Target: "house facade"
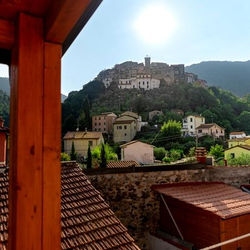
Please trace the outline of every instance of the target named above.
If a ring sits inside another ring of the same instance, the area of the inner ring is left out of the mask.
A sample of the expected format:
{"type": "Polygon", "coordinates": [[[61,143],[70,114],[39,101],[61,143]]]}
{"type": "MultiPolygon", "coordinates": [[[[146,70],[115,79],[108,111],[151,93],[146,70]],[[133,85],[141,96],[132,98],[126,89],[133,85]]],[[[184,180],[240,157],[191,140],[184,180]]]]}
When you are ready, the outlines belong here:
{"type": "Polygon", "coordinates": [[[149,144],[138,141],[132,141],[130,142],[129,142],[120,146],[121,148],[121,157],[122,161],[135,161],[141,164],[153,164],[154,162],[154,146],[149,144]]]}
{"type": "Polygon", "coordinates": [[[142,117],[140,116],[136,113],[129,111],[127,111],[123,113],[119,116],[121,117],[126,116],[132,117],[131,118],[136,120],[136,128],[137,132],[140,132],[141,131],[142,123],[142,117]]]}
{"type": "Polygon", "coordinates": [[[246,136],[248,137],[240,138],[236,138],[229,140],[228,141],[228,147],[231,148],[235,146],[242,145],[250,145],[250,137],[246,136]]]}
{"type": "Polygon", "coordinates": [[[123,89],[140,89],[149,90],[157,88],[161,87],[160,86],[160,80],[155,78],[152,78],[152,76],[148,74],[142,74],[138,75],[136,77],[130,78],[119,79],[118,86],[118,88],[123,89]]]}
{"type": "Polygon", "coordinates": [[[182,132],[183,136],[196,136],[196,128],[203,124],[205,124],[205,118],[201,116],[193,115],[189,115],[183,119],[183,123],[182,132]]]}
{"type": "Polygon", "coordinates": [[[245,132],[232,132],[229,134],[229,138],[232,139],[241,138],[245,138],[246,136],[245,132]]]}
{"type": "Polygon", "coordinates": [[[250,145],[238,145],[233,147],[232,147],[226,150],[225,151],[225,159],[231,159],[240,157],[242,154],[249,155],[250,157],[250,145]]]}
{"type": "Polygon", "coordinates": [[[210,123],[212,124],[202,124],[196,128],[196,133],[198,136],[199,137],[206,136],[206,135],[210,136],[214,138],[220,138],[225,136],[225,129],[221,127],[215,123],[210,123]]]}
{"type": "Polygon", "coordinates": [[[124,115],[116,119],[114,123],[113,134],[113,140],[115,143],[126,142],[133,140],[137,132],[137,120],[134,118],[133,117],[124,115]]]}
{"type": "Polygon", "coordinates": [[[111,112],[107,112],[109,113],[103,113],[99,115],[93,116],[92,117],[92,131],[96,131],[104,133],[111,134],[113,133],[113,124],[115,120],[117,117],[117,115],[111,112]]]}
{"type": "Polygon", "coordinates": [[[87,156],[88,146],[89,144],[91,149],[92,149],[101,144],[104,143],[104,139],[102,133],[100,132],[77,131],[72,132],[67,132],[65,136],[63,137],[64,143],[64,152],[68,154],[72,153],[71,152],[73,141],[74,143],[75,150],[78,155],[86,157],[87,156]]]}

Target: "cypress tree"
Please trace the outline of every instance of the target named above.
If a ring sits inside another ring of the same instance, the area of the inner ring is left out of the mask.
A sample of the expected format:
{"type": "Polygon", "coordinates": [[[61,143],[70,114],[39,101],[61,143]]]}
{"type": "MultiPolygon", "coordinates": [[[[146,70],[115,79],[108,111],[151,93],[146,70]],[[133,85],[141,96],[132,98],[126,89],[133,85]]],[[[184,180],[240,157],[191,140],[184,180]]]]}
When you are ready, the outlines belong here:
{"type": "Polygon", "coordinates": [[[92,156],[90,147],[90,143],[88,146],[87,161],[87,169],[93,168],[92,167],[92,156]]]}
{"type": "Polygon", "coordinates": [[[70,157],[73,162],[74,159],[75,161],[77,157],[77,153],[75,151],[74,141],[73,140],[71,150],[70,157]]]}
{"type": "Polygon", "coordinates": [[[106,168],[107,166],[107,161],[105,152],[105,148],[104,144],[102,144],[101,149],[101,159],[100,168],[106,168]]]}

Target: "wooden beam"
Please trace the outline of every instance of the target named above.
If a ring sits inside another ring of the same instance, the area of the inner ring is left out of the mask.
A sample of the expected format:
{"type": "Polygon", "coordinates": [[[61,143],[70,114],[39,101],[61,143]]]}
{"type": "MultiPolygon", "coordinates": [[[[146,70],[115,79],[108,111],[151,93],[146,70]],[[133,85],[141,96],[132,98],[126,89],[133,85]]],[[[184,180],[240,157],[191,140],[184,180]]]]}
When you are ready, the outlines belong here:
{"type": "Polygon", "coordinates": [[[49,43],[45,43],[45,60],[44,83],[44,116],[43,145],[44,149],[43,150],[44,157],[43,158],[43,178],[44,182],[43,201],[43,232],[45,232],[43,240],[43,249],[48,249],[52,250],[61,248],[61,164],[60,160],[61,144],[61,65],[61,45],[49,43]]]}
{"type": "Polygon", "coordinates": [[[91,17],[98,7],[101,4],[102,0],[92,0],[82,15],[78,20],[75,26],[73,27],[63,43],[63,47],[62,49],[64,54],[70,46],[81,31],[91,17]]]}
{"type": "Polygon", "coordinates": [[[6,20],[0,19],[0,49],[11,49],[13,47],[15,38],[15,28],[14,23],[6,20]]]}
{"type": "Polygon", "coordinates": [[[54,250],[61,249],[61,207],[60,203],[61,183],[60,155],[61,119],[60,85],[61,63],[61,45],[44,42],[43,31],[43,19],[29,16],[25,14],[20,14],[17,23],[18,29],[17,36],[17,40],[12,51],[11,72],[11,137],[10,158],[9,213],[9,232],[8,249],[19,249],[54,250]]]}
{"type": "Polygon", "coordinates": [[[43,155],[42,151],[43,117],[43,62],[44,47],[43,38],[43,20],[40,18],[35,18],[24,14],[20,14],[17,23],[17,40],[12,52],[11,73],[11,101],[10,134],[11,144],[10,148],[11,152],[10,156],[9,215],[9,240],[8,238],[9,249],[32,249],[41,250],[42,234],[42,173],[43,155]]]}
{"type": "Polygon", "coordinates": [[[72,29],[76,24],[78,20],[82,15],[92,0],[73,0],[75,1],[69,0],[54,0],[45,20],[45,36],[47,41],[62,44],[72,29]]]}

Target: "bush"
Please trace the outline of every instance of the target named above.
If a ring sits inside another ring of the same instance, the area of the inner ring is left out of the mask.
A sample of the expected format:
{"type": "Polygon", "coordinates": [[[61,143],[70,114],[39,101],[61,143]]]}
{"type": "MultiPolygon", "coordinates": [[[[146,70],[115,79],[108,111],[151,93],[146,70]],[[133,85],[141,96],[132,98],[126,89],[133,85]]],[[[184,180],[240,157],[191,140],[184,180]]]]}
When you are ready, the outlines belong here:
{"type": "Polygon", "coordinates": [[[154,149],[154,155],[156,160],[158,160],[162,161],[162,160],[165,156],[167,152],[165,149],[166,148],[161,147],[157,148],[156,146],[154,149]]]}
{"type": "Polygon", "coordinates": [[[196,156],[195,155],[196,147],[191,147],[193,148],[190,148],[188,155],[190,157],[196,156]]]}
{"type": "Polygon", "coordinates": [[[171,158],[167,157],[165,157],[161,160],[166,163],[170,163],[171,162],[171,158]]]}
{"type": "Polygon", "coordinates": [[[171,151],[170,149],[170,158],[173,160],[171,161],[176,161],[181,159],[182,157],[183,151],[181,150],[172,149],[171,151]]]}
{"type": "Polygon", "coordinates": [[[234,158],[229,158],[227,159],[229,167],[230,166],[237,166],[248,165],[249,167],[250,163],[250,155],[249,155],[242,153],[240,157],[234,158]]]}
{"type": "Polygon", "coordinates": [[[61,153],[61,161],[70,161],[70,156],[66,153],[61,153]]]}
{"type": "Polygon", "coordinates": [[[209,154],[213,156],[215,159],[216,160],[220,158],[224,158],[224,151],[223,146],[216,144],[215,146],[211,146],[209,154]]]}
{"type": "MultiPolygon", "coordinates": [[[[113,148],[107,144],[104,144],[105,157],[107,161],[108,162],[113,161],[117,161],[118,159],[118,157],[116,153],[114,153],[113,148]]],[[[99,163],[100,164],[102,160],[101,159],[101,153],[102,145],[100,145],[96,147],[92,150],[91,154],[92,152],[92,158],[94,161],[99,163]]]]}

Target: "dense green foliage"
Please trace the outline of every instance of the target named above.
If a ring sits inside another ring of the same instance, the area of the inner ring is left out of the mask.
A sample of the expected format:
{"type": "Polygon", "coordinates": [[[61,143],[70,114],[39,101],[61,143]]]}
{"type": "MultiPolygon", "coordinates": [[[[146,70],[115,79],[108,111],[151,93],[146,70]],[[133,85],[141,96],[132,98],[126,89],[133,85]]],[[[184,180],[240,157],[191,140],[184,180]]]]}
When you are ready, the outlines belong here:
{"type": "Polygon", "coordinates": [[[222,145],[220,145],[216,144],[215,146],[211,146],[209,154],[213,156],[215,159],[216,160],[222,158],[224,158],[224,149],[222,145]]]}
{"type": "Polygon", "coordinates": [[[10,99],[8,95],[4,92],[1,89],[0,91],[0,115],[5,121],[5,126],[9,126],[9,105],[10,99]]]}
{"type": "Polygon", "coordinates": [[[180,136],[181,134],[181,130],[182,126],[181,122],[178,122],[174,120],[170,120],[168,121],[163,123],[162,127],[161,128],[161,132],[163,136],[180,136]]]}
{"type": "Polygon", "coordinates": [[[247,93],[250,93],[250,76],[249,71],[250,65],[250,61],[242,62],[236,62],[214,61],[204,62],[186,67],[186,71],[198,74],[200,78],[206,80],[210,86],[217,86],[224,89],[231,91],[239,96],[243,96],[247,93]]]}
{"type": "Polygon", "coordinates": [[[79,122],[80,129],[89,128],[91,123],[89,116],[103,112],[112,111],[118,114],[127,110],[131,110],[140,114],[144,120],[148,120],[148,112],[154,110],[162,110],[164,114],[162,116],[154,118],[155,120],[149,124],[157,124],[161,125],[169,120],[181,121],[182,117],[172,112],[173,109],[181,109],[186,115],[191,114],[200,114],[205,117],[207,123],[214,122],[221,126],[226,128],[226,133],[233,131],[244,131],[250,134],[250,96],[248,95],[243,98],[237,97],[231,93],[214,87],[205,88],[185,83],[176,84],[168,86],[161,84],[161,88],[148,91],[134,89],[126,90],[122,90],[113,85],[106,90],[102,82],[95,81],[87,84],[79,91],[71,92],[68,98],[62,106],[63,117],[62,117],[64,133],[69,130],[75,130],[79,122]]]}
{"type": "Polygon", "coordinates": [[[160,160],[161,161],[165,156],[167,152],[164,147],[158,147],[160,148],[155,147],[154,150],[154,155],[156,160],[160,160]]]}
{"type": "Polygon", "coordinates": [[[241,156],[236,158],[231,158],[227,159],[228,163],[228,166],[249,166],[250,164],[250,155],[245,154],[241,154],[241,156]]]}
{"type": "Polygon", "coordinates": [[[70,161],[70,156],[66,153],[61,153],[61,161],[70,161]]]}

